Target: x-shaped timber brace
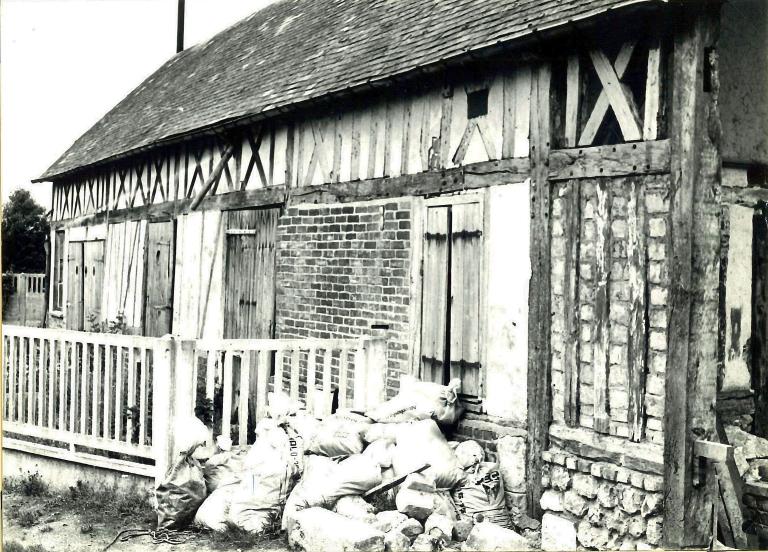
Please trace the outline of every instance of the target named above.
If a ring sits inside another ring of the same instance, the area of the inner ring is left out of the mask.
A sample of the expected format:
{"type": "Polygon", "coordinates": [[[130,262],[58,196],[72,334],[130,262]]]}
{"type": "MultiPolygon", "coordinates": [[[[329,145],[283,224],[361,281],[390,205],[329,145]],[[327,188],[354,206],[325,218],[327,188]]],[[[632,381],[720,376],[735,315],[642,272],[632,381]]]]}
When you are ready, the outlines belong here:
{"type": "Polygon", "coordinates": [[[567,147],[584,146],[592,145],[610,107],[615,115],[625,141],[654,140],[658,138],[658,119],[660,100],[660,47],[657,41],[649,48],[645,92],[645,102],[642,120],[630,87],[621,81],[625,74],[637,45],[637,41],[628,41],[622,45],[613,64],[601,49],[590,49],[589,57],[600,82],[602,89],[583,128],[579,134],[579,115],[581,96],[581,83],[582,73],[578,54],[570,55],[567,61],[566,88],[565,139],[567,147]]]}

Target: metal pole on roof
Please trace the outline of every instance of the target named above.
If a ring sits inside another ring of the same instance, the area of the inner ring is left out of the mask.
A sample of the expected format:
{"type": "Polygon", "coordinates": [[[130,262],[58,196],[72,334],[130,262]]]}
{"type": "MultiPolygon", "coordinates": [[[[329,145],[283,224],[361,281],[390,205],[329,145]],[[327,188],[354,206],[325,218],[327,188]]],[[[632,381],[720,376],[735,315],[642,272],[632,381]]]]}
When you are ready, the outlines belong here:
{"type": "Polygon", "coordinates": [[[184,28],[185,6],[185,0],[178,0],[178,9],[177,32],[177,40],[176,51],[177,53],[181,52],[184,48],[184,28]]]}

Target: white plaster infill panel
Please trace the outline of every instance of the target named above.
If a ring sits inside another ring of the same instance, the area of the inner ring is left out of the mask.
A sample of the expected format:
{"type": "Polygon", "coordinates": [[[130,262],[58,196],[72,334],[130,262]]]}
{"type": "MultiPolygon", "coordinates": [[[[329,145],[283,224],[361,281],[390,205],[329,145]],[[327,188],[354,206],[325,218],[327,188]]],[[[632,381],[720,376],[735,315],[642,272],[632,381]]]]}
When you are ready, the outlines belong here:
{"type": "Polygon", "coordinates": [[[484,403],[488,414],[525,423],[527,410],[528,314],[528,296],[531,271],[529,245],[530,235],[529,180],[519,183],[490,187],[488,201],[489,231],[487,237],[488,259],[487,317],[486,348],[486,395],[484,403]]]}

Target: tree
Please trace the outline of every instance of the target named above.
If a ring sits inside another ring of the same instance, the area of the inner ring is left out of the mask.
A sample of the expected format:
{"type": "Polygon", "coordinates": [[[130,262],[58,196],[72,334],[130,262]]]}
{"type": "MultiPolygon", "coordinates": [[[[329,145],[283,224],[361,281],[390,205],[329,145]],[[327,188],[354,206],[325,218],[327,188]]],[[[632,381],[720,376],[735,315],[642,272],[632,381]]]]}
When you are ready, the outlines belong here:
{"type": "Polygon", "coordinates": [[[45,209],[34,200],[29,192],[25,190],[17,190],[11,194],[8,202],[3,207],[2,230],[2,268],[4,272],[25,272],[40,273],[45,271],[46,263],[45,244],[49,231],[49,224],[45,215],[45,209]]]}

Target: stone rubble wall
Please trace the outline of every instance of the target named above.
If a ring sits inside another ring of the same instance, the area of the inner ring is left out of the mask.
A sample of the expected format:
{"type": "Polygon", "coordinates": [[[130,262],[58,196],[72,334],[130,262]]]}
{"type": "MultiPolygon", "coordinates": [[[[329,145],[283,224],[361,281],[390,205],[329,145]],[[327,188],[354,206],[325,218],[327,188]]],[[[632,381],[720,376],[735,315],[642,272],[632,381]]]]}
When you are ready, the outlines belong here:
{"type": "Polygon", "coordinates": [[[632,470],[607,462],[589,460],[555,449],[543,453],[544,465],[542,475],[542,489],[541,506],[545,513],[542,524],[542,548],[546,550],[564,550],[577,548],[638,550],[660,546],[662,539],[663,479],[661,475],[632,470]]]}

